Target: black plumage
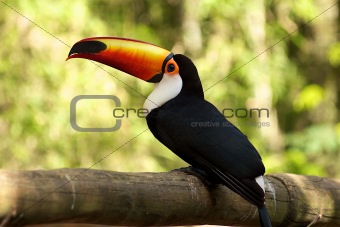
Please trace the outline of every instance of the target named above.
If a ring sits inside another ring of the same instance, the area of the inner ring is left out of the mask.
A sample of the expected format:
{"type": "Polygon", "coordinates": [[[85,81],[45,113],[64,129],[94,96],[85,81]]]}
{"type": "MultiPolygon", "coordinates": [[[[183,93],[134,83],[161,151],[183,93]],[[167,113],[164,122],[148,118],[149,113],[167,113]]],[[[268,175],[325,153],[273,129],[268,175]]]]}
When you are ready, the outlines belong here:
{"type": "Polygon", "coordinates": [[[239,194],[250,202],[260,208],[265,207],[264,192],[262,188],[256,183],[255,178],[265,173],[265,168],[258,152],[248,139],[242,132],[229,122],[225,118],[215,106],[205,100],[201,83],[196,68],[190,59],[182,55],[175,55],[174,58],[179,67],[179,73],[183,82],[183,86],[179,95],[157,108],[152,110],[147,117],[147,122],[151,131],[157,139],[177,155],[185,161],[195,167],[204,170],[210,176],[239,194]]]}

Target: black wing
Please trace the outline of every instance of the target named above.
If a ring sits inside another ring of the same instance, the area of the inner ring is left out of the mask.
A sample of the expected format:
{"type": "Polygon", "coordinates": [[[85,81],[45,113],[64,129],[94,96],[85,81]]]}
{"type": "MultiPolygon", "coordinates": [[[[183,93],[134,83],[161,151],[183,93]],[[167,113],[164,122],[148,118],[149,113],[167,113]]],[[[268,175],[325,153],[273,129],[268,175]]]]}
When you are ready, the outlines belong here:
{"type": "Polygon", "coordinates": [[[264,202],[264,193],[260,186],[256,183],[255,178],[264,174],[265,170],[260,155],[244,134],[224,118],[222,114],[211,104],[205,100],[184,96],[173,99],[159,108],[152,111],[147,117],[148,126],[157,139],[185,161],[192,165],[203,169],[217,178],[224,184],[257,206],[263,206],[264,202]]]}

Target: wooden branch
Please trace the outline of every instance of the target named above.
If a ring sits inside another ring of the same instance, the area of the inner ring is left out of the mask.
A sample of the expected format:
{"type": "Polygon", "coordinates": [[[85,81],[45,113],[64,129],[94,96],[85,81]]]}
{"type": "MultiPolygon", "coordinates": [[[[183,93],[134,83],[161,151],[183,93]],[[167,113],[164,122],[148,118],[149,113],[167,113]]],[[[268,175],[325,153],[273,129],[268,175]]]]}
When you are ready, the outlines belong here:
{"type": "MultiPolygon", "coordinates": [[[[83,169],[60,169],[49,171],[0,171],[0,226],[17,226],[47,223],[86,223],[128,226],[203,225],[203,224],[222,225],[258,226],[259,222],[256,208],[224,186],[215,185],[208,188],[196,177],[177,171],[165,173],[124,173],[83,169]]],[[[306,226],[314,221],[316,226],[340,226],[340,180],[289,174],[266,175],[267,199],[267,206],[274,226],[306,226]]]]}

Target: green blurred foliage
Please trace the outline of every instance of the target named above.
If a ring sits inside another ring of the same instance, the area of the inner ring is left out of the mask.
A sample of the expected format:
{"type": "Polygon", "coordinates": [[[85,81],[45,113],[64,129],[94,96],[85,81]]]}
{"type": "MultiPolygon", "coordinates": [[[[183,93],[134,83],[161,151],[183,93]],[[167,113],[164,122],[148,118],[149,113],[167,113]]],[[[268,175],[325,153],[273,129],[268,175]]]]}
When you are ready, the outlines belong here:
{"type": "MultiPolygon", "coordinates": [[[[8,169],[45,169],[82,167],[123,171],[165,171],[187,165],[155,139],[147,128],[145,120],[134,114],[122,119],[122,127],[117,131],[109,133],[80,132],[73,130],[70,124],[70,102],[75,96],[84,94],[115,95],[121,99],[122,108],[140,108],[153,86],[108,67],[83,60],[65,61],[71,46],[81,38],[97,36],[115,36],[133,38],[153,43],[178,53],[184,53],[193,59],[199,71],[205,91],[206,99],[215,104],[219,109],[232,108],[258,109],[265,108],[269,110],[270,116],[234,117],[228,119],[239,126],[261,153],[268,172],[287,172],[335,177],[340,177],[339,155],[340,151],[340,81],[339,76],[340,50],[337,32],[339,26],[337,5],[308,23],[307,23],[331,5],[330,1],[320,6],[313,0],[293,1],[279,1],[275,0],[257,1],[216,0],[186,1],[174,0],[154,1],[150,0],[80,1],[2,1],[0,9],[1,46],[0,77],[0,167],[8,169]]],[[[115,105],[110,101],[79,103],[76,113],[81,126],[112,126],[115,122],[111,112],[115,105]]]]}

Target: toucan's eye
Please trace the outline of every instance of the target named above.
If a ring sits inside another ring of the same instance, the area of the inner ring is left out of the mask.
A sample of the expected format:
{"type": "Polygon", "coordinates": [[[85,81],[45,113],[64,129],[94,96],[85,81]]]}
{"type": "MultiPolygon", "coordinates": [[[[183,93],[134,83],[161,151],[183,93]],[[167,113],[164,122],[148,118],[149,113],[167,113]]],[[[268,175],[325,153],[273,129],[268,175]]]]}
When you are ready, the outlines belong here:
{"type": "Polygon", "coordinates": [[[170,59],[167,63],[165,69],[165,73],[172,75],[175,75],[179,73],[179,69],[177,63],[173,60],[175,59],[170,59]]]}
{"type": "Polygon", "coordinates": [[[171,65],[170,63],[167,67],[167,71],[169,72],[173,72],[175,69],[175,65],[171,63],[171,65]]]}

